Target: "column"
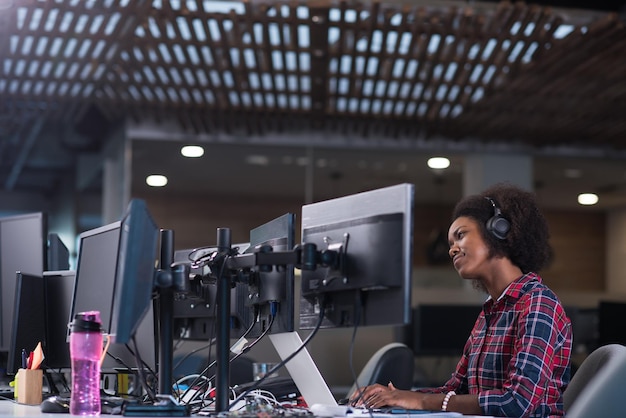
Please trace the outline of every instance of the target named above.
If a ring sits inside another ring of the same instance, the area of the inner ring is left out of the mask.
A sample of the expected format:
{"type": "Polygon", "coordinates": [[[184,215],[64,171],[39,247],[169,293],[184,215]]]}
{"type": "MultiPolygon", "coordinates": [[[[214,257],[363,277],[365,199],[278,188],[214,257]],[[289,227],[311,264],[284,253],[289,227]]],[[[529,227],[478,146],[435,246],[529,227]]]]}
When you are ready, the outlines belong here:
{"type": "Polygon", "coordinates": [[[112,132],[107,140],[106,146],[103,150],[103,187],[102,214],[103,224],[114,222],[120,219],[130,201],[131,195],[131,181],[132,153],[131,140],[127,137],[125,126],[120,126],[112,132]]]}
{"type": "Polygon", "coordinates": [[[519,186],[529,191],[533,191],[533,166],[532,157],[528,155],[512,154],[468,154],[465,158],[463,185],[463,191],[464,195],[475,194],[496,183],[501,182],[508,182],[519,186]]]}
{"type": "Polygon", "coordinates": [[[606,231],[607,229],[606,248],[607,254],[606,263],[607,269],[605,287],[606,293],[611,295],[626,294],[626,211],[622,210],[614,210],[608,213],[607,218],[606,231]]]}

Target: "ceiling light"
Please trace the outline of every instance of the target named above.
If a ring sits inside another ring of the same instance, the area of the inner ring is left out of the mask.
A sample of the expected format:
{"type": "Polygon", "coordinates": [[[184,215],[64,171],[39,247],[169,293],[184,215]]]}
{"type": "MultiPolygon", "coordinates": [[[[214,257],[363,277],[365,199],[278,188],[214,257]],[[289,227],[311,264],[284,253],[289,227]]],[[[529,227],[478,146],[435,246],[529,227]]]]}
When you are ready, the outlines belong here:
{"type": "Polygon", "coordinates": [[[582,175],[582,173],[580,169],[574,168],[567,168],[569,169],[565,169],[564,174],[566,178],[575,179],[580,178],[582,175]]]}
{"type": "Polygon", "coordinates": [[[582,205],[592,205],[596,204],[599,200],[598,196],[596,194],[592,193],[583,193],[578,195],[578,203],[582,205]]]}
{"type": "Polygon", "coordinates": [[[246,157],[246,161],[248,164],[255,165],[265,166],[269,164],[269,159],[267,156],[261,155],[250,155],[246,157]]]}
{"type": "Polygon", "coordinates": [[[152,187],[161,187],[165,186],[168,182],[168,180],[166,176],[160,175],[150,175],[146,177],[146,184],[152,187]]]}
{"type": "Polygon", "coordinates": [[[448,158],[442,157],[433,157],[429,159],[427,163],[429,168],[436,169],[445,169],[449,167],[450,165],[450,161],[448,158]]]}
{"type": "Polygon", "coordinates": [[[307,157],[298,157],[296,160],[296,164],[299,166],[307,166],[309,163],[309,158],[307,157]]]}
{"type": "Polygon", "coordinates": [[[195,146],[189,145],[181,148],[181,154],[186,157],[191,158],[197,158],[203,156],[204,152],[204,151],[203,147],[199,146],[195,146]]]}

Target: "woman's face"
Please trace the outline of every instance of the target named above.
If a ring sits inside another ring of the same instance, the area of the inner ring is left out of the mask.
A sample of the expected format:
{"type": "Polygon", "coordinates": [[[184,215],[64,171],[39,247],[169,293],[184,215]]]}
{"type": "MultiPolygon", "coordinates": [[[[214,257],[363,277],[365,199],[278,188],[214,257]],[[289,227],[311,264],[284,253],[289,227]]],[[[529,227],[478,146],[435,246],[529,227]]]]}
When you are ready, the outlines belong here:
{"type": "Polygon", "coordinates": [[[448,232],[449,254],[453,261],[453,265],[459,274],[463,279],[480,279],[483,275],[487,267],[487,263],[490,259],[490,252],[488,247],[482,236],[478,222],[472,218],[463,216],[456,219],[451,225],[448,232]]]}

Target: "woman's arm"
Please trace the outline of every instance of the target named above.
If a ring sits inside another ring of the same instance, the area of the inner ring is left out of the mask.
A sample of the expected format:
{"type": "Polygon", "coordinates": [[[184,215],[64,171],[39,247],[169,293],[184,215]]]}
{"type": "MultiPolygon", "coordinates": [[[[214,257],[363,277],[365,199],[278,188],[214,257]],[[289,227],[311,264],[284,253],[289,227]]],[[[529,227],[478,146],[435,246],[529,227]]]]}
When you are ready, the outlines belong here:
{"type": "MultiPolygon", "coordinates": [[[[351,400],[351,403],[356,406],[361,406],[373,409],[388,407],[395,407],[409,410],[411,409],[420,410],[441,411],[446,393],[426,393],[403,390],[398,390],[390,382],[388,386],[384,386],[377,384],[363,388],[360,393],[355,395],[351,400]]],[[[479,405],[477,395],[454,395],[448,397],[447,410],[473,415],[482,415],[482,410],[479,405]]]]}

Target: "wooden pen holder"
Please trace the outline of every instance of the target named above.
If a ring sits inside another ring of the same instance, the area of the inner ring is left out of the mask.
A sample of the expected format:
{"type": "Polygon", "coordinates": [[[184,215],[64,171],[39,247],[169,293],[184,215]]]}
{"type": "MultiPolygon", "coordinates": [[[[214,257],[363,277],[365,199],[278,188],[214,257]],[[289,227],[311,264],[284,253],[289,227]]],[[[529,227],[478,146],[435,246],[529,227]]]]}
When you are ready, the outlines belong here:
{"type": "Polygon", "coordinates": [[[19,369],[16,376],[17,386],[17,402],[21,404],[32,405],[38,405],[42,403],[43,370],[39,369],[19,369]]]}

